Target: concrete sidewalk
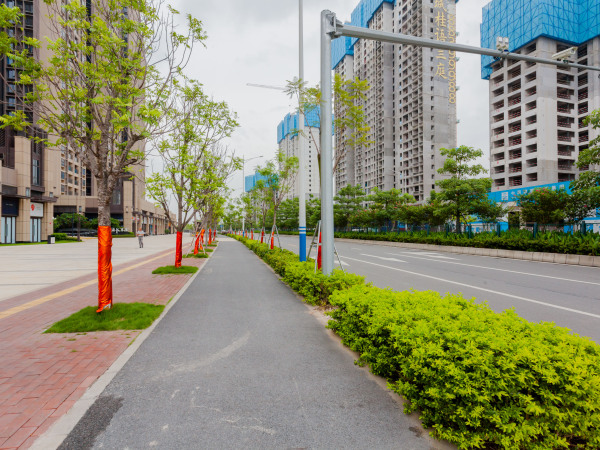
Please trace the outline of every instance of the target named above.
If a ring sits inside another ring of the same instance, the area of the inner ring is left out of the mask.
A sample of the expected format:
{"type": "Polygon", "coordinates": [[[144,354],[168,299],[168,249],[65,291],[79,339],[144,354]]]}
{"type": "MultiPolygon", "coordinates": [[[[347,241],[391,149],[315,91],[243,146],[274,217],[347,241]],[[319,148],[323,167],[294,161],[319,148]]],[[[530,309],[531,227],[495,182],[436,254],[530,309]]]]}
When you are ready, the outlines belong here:
{"type": "MultiPolygon", "coordinates": [[[[27,448],[78,401],[86,391],[113,363],[138,335],[140,331],[124,331],[69,334],[42,334],[50,325],[87,306],[97,305],[97,280],[95,274],[90,274],[14,297],[4,299],[0,304],[0,412],[0,448],[27,448]]],[[[157,267],[174,263],[174,249],[167,251],[163,249],[114,267],[113,274],[114,302],[130,302],[165,304],[190,280],[190,275],[161,276],[150,274],[157,267]]],[[[186,259],[184,264],[201,266],[206,260],[186,259]]]]}
{"type": "Polygon", "coordinates": [[[354,357],[324,325],[314,310],[308,307],[252,253],[236,241],[220,237],[219,250],[87,412],[61,445],[63,449],[104,448],[299,448],[432,449],[453,448],[429,437],[416,417],[403,415],[400,398],[385,389],[385,384],[354,363],[354,357]]]}

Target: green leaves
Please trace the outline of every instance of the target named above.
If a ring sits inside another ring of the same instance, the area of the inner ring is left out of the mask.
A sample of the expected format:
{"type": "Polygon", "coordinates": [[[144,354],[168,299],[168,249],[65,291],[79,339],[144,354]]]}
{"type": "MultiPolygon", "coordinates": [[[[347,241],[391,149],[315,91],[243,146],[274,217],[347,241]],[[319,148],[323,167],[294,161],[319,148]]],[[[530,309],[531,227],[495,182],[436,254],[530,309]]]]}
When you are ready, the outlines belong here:
{"type": "MultiPolygon", "coordinates": [[[[441,148],[440,153],[447,157],[442,168],[438,169],[438,173],[449,176],[448,178],[437,181],[436,185],[441,189],[436,198],[442,203],[442,215],[455,218],[456,230],[460,232],[460,225],[467,222],[469,216],[484,211],[488,217],[491,213],[499,213],[503,211],[490,208],[490,203],[487,194],[491,188],[491,180],[487,178],[473,178],[485,173],[485,169],[479,164],[474,165],[470,162],[484,155],[481,150],[465,146],[449,149],[441,148]]],[[[487,219],[496,219],[491,216],[487,219]]]]}
{"type": "Polygon", "coordinates": [[[329,327],[341,336],[344,343],[360,354],[360,361],[370,365],[373,372],[388,378],[390,387],[410,401],[406,413],[418,410],[424,426],[433,428],[435,437],[448,440],[461,448],[503,448],[508,449],[531,448],[597,448],[600,442],[600,346],[552,324],[533,324],[526,321],[510,310],[498,315],[486,306],[456,295],[442,296],[435,292],[397,292],[359,285],[333,292],[329,302],[338,308],[331,312],[329,327]]]}

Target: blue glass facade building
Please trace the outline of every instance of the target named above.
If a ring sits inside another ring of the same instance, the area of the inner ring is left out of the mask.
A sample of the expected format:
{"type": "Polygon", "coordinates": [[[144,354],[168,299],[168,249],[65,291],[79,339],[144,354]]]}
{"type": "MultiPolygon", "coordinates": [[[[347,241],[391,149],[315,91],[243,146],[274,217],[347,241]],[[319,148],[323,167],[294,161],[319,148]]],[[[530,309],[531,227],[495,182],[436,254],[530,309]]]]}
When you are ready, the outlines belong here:
{"type": "MultiPolygon", "coordinates": [[[[578,46],[591,39],[600,35],[600,2],[596,0],[493,0],[484,7],[481,28],[481,46],[487,48],[495,48],[496,38],[500,36],[509,38],[509,51],[513,51],[524,46],[540,37],[547,37],[574,46],[578,46]]],[[[491,65],[495,60],[491,57],[482,55],[482,79],[489,79],[492,72],[491,65]]]]}
{"type": "Polygon", "coordinates": [[[265,180],[268,178],[258,173],[256,173],[252,175],[245,176],[245,192],[248,192],[252,190],[260,180],[265,180]]]}
{"type": "MultiPolygon", "coordinates": [[[[297,135],[297,131],[299,127],[299,113],[297,112],[293,114],[287,114],[283,120],[279,124],[277,128],[277,143],[279,143],[289,136],[293,137],[297,135]]],[[[320,128],[320,107],[316,107],[307,114],[305,120],[305,127],[309,127],[320,128]]]]}

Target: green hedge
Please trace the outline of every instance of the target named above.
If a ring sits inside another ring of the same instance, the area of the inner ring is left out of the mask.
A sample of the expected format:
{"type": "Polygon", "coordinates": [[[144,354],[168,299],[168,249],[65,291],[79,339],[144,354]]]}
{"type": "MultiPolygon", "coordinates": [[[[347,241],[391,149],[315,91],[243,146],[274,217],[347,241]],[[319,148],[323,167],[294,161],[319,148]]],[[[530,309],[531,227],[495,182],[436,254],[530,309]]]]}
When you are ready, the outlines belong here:
{"type": "Polygon", "coordinates": [[[558,232],[540,233],[535,239],[530,232],[523,230],[503,232],[499,237],[494,233],[479,233],[470,238],[465,234],[443,233],[434,233],[428,234],[423,231],[412,233],[407,232],[391,233],[336,232],[334,237],[339,238],[369,240],[414,243],[436,245],[469,247],[555,253],[589,255],[600,255],[600,234],[592,233],[585,235],[558,232]]]}
{"type": "Polygon", "coordinates": [[[373,372],[387,378],[392,389],[409,400],[406,413],[419,410],[424,425],[435,430],[435,436],[453,442],[461,448],[542,449],[575,448],[600,448],[600,346],[549,323],[535,324],[527,322],[512,311],[497,314],[484,304],[477,304],[458,295],[442,296],[435,292],[395,292],[367,286],[355,286],[347,290],[334,292],[329,302],[338,308],[329,313],[332,317],[329,327],[341,336],[345,344],[361,354],[360,361],[369,364],[373,372]]]}
{"type": "Polygon", "coordinates": [[[326,305],[330,296],[334,291],[347,288],[353,285],[364,285],[364,277],[343,272],[337,268],[329,278],[320,271],[315,271],[314,262],[299,262],[296,254],[289,251],[276,248],[271,251],[269,245],[236,236],[234,236],[269,264],[282,278],[290,287],[303,296],[307,302],[311,304],[326,305]]]}
{"type": "Polygon", "coordinates": [[[459,295],[441,296],[438,292],[394,291],[365,285],[361,277],[336,271],[330,278],[314,271],[314,263],[298,263],[295,253],[278,249],[270,250],[267,245],[234,236],[263,258],[295,290],[306,297],[309,303],[328,303],[335,307],[328,326],[341,336],[344,343],[360,354],[359,363],[369,365],[373,373],[386,377],[392,390],[408,399],[407,413],[418,410],[424,425],[433,428],[435,437],[448,440],[461,448],[544,449],[575,448],[600,449],[600,346],[567,330],[548,323],[534,324],[522,319],[512,310],[497,314],[485,304],[478,304],[459,295]]]}

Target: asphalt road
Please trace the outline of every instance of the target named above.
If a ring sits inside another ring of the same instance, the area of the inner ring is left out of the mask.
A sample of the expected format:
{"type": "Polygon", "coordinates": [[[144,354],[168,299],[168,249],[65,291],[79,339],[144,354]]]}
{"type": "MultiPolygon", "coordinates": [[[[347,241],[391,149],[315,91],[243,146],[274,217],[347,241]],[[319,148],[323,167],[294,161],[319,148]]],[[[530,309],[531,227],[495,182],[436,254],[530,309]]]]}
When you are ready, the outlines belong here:
{"type": "Polygon", "coordinates": [[[63,443],[61,449],[111,448],[218,449],[318,448],[337,449],[444,449],[453,447],[430,438],[414,415],[404,416],[399,397],[391,393],[364,368],[354,366],[354,355],[342,345],[305,304],[274,275],[272,271],[240,243],[221,237],[219,247],[196,279],[109,385],[63,443]]]}
{"type": "MultiPolygon", "coordinates": [[[[344,270],[365,276],[367,280],[379,287],[389,287],[396,290],[432,290],[444,293],[461,293],[466,297],[488,302],[491,308],[499,312],[513,307],[519,315],[532,322],[553,322],[600,343],[600,269],[581,266],[576,266],[438,252],[432,252],[354,242],[335,242],[344,270]]],[[[282,247],[298,252],[298,236],[281,236],[282,247]]],[[[307,238],[307,248],[312,240],[307,238]]]]}

